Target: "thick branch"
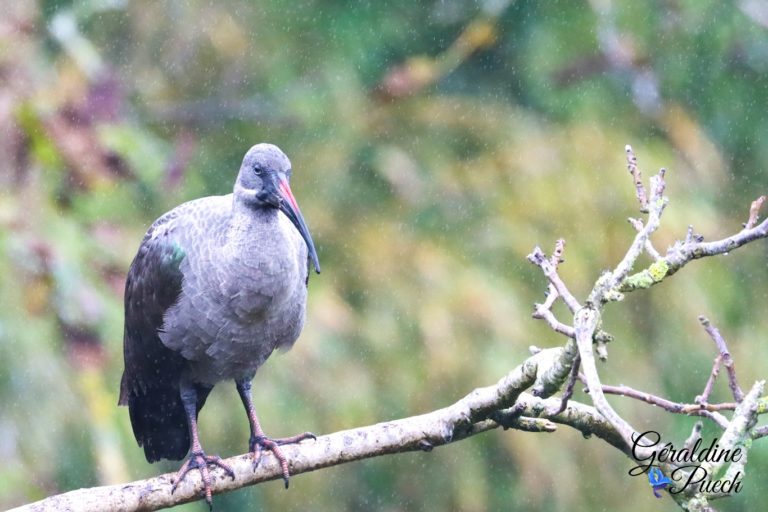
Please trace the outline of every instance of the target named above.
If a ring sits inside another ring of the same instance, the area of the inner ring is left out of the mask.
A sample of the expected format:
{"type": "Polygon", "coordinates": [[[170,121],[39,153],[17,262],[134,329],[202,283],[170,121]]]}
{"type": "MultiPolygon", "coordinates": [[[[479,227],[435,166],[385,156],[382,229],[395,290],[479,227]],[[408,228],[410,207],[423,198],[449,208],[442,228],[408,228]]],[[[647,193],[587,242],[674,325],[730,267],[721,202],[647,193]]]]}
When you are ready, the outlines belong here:
{"type": "MultiPolygon", "coordinates": [[[[513,405],[521,392],[535,384],[538,366],[549,367],[561,349],[549,349],[532,356],[493,386],[477,389],[451,406],[426,414],[335,433],[296,445],[288,445],[281,447],[290,464],[290,472],[294,475],[330,466],[386,454],[421,450],[428,451],[435,447],[453,442],[499,426],[494,422],[485,420],[490,413],[513,405]]],[[[78,490],[55,496],[15,509],[14,512],[77,510],[82,512],[107,510],[118,511],[156,510],[200,499],[202,484],[198,472],[192,472],[179,485],[175,492],[171,494],[171,474],[125,484],[78,490]]],[[[235,472],[234,480],[218,470],[212,470],[212,487],[215,494],[282,477],[281,468],[272,455],[265,454],[259,466],[254,472],[250,455],[241,455],[225,460],[235,472]]],[[[529,422],[522,422],[520,428],[526,430],[534,428],[529,422]]]]}
{"type": "MultiPolygon", "coordinates": [[[[431,451],[434,447],[458,441],[495,428],[502,424],[506,427],[529,432],[552,432],[556,423],[571,426],[586,435],[595,435],[629,455],[622,438],[595,408],[570,400],[564,410],[556,413],[562,401],[558,398],[547,399],[522,391],[542,382],[561,361],[563,348],[541,350],[533,355],[494,385],[475,390],[451,406],[422,415],[334,433],[295,445],[282,446],[293,475],[376,456],[413,451],[431,451]]],[[[145,511],[161,509],[200,499],[201,479],[194,471],[180,484],[175,493],[171,493],[172,473],[124,484],[76,490],[20,507],[11,512],[30,512],[67,510],[90,511],[145,511]]],[[[212,471],[212,487],[215,494],[281,478],[281,467],[268,452],[254,472],[250,455],[241,455],[225,460],[235,472],[234,480],[216,470],[212,471]]]]}
{"type": "MultiPolygon", "coordinates": [[[[496,385],[479,389],[450,407],[419,416],[339,432],[297,445],[287,445],[282,448],[290,463],[291,471],[294,475],[348,462],[388,454],[415,451],[430,451],[433,447],[461,440],[498,427],[500,423],[490,420],[483,420],[471,425],[463,423],[466,416],[460,411],[473,411],[476,406],[485,407],[482,401],[494,394],[498,396],[511,374],[496,385]]],[[[78,510],[83,512],[108,510],[115,511],[146,511],[164,508],[200,499],[201,482],[197,473],[192,473],[180,485],[175,494],[170,492],[173,473],[124,484],[76,490],[11,510],[10,512],[78,510]]],[[[520,393],[508,427],[526,431],[554,431],[553,423],[570,426],[586,435],[595,435],[630,456],[621,437],[607,420],[591,406],[571,401],[564,410],[556,414],[549,412],[557,409],[560,403],[558,398],[543,399],[528,393],[520,393]]],[[[281,469],[272,456],[265,454],[260,466],[253,472],[250,455],[241,455],[225,460],[235,470],[236,478],[232,480],[217,470],[213,472],[212,491],[216,494],[271,480],[281,479],[281,469]]]]}
{"type": "Polygon", "coordinates": [[[593,435],[605,441],[631,458],[631,453],[620,435],[609,421],[604,418],[594,407],[570,400],[564,410],[558,413],[552,413],[560,407],[561,399],[554,397],[543,400],[528,393],[521,393],[517,403],[522,414],[548,419],[555,423],[569,426],[579,431],[586,436],[593,435]]]}
{"type": "MultiPolygon", "coordinates": [[[[745,454],[747,450],[746,446],[750,435],[750,429],[755,425],[759,411],[758,401],[764,390],[765,381],[757,381],[739,404],[727,428],[720,439],[720,445],[723,450],[732,450],[737,447],[742,447],[745,454]]],[[[701,465],[708,475],[717,476],[721,468],[726,462],[722,460],[704,461],[701,465]]],[[[732,466],[735,472],[743,472],[746,461],[746,456],[741,460],[733,462],[732,466]]],[[[734,473],[730,473],[732,478],[734,473]]]]}
{"type": "Polygon", "coordinates": [[[591,397],[596,409],[602,414],[614,428],[623,440],[627,449],[633,444],[632,437],[636,430],[620,416],[615,411],[606,400],[596,367],[592,344],[594,335],[599,319],[599,313],[594,309],[587,307],[581,310],[575,315],[574,320],[576,335],[576,340],[586,383],[591,397]]]}

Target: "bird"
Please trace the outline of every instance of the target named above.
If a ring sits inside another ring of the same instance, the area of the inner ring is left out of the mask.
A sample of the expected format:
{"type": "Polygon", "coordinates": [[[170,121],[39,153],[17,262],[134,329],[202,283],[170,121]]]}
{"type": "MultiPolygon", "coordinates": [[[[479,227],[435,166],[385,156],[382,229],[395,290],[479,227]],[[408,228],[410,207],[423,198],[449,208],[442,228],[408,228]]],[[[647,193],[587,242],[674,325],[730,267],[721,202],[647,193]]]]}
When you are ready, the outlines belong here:
{"type": "Polygon", "coordinates": [[[276,349],[290,349],[304,326],[310,263],[319,275],[320,267],[314,242],[289,183],[292,172],[291,162],[279,147],[263,142],[250,148],[244,157],[231,194],[199,198],[180,205],[158,218],[149,228],[128,271],[125,288],[124,365],[118,404],[128,407],[133,432],[149,463],[162,459],[179,460],[190,454],[174,477],[173,492],[190,470],[200,470],[206,503],[212,507],[210,466],[218,466],[234,479],[234,470],[217,456],[205,455],[198,436],[198,415],[214,385],[224,380],[233,380],[247,414],[250,427],[249,448],[255,469],[264,450],[272,452],[280,464],[286,489],[290,470],[279,446],[316,438],[308,432],[284,439],[271,439],[263,433],[252,401],[250,384],[258,369],[276,349]]]}

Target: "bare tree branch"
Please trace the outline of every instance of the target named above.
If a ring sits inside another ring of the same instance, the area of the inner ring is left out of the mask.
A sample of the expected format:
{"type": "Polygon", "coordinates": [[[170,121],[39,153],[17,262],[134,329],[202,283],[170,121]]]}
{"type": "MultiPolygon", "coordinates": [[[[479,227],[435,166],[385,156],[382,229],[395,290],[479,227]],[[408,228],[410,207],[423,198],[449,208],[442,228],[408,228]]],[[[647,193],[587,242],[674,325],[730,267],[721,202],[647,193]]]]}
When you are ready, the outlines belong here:
{"type": "MultiPolygon", "coordinates": [[[[738,404],[731,402],[716,404],[703,403],[685,404],[687,403],[676,402],[642,391],[623,385],[617,386],[603,385],[602,389],[604,393],[629,397],[661,408],[669,412],[679,414],[692,414],[698,411],[705,411],[714,412],[735,410],[738,404]]],[[[580,375],[580,379],[584,381],[583,375],[580,375]]]]}
{"type": "Polygon", "coordinates": [[[703,392],[695,398],[695,402],[701,404],[706,404],[712,391],[715,381],[719,375],[719,371],[720,365],[722,361],[722,357],[719,353],[714,359],[712,369],[705,385],[703,392]]]}
{"type": "Polygon", "coordinates": [[[562,412],[566,409],[568,402],[571,398],[574,392],[575,384],[578,379],[580,364],[580,357],[577,355],[575,359],[564,391],[563,392],[560,405],[554,410],[552,414],[558,414],[562,412]]]}
{"type": "MultiPolygon", "coordinates": [[[[649,237],[645,242],[645,251],[652,257],[654,261],[659,261],[662,257],[660,254],[655,248],[649,237]]],[[[628,220],[633,227],[637,232],[641,232],[644,228],[644,224],[642,220],[630,217],[628,220]]]]}
{"type": "Polygon", "coordinates": [[[568,307],[573,314],[582,307],[568,289],[558,274],[556,266],[552,264],[552,260],[547,258],[541,249],[537,246],[528,256],[528,260],[540,267],[551,284],[568,307]]]}
{"type": "MultiPolygon", "coordinates": [[[[759,410],[758,401],[763,392],[765,384],[765,380],[757,381],[739,404],[727,428],[720,439],[720,445],[723,450],[732,450],[737,447],[744,447],[749,437],[749,432],[756,422],[759,410]]],[[[719,474],[726,461],[719,459],[704,461],[701,465],[707,474],[715,476],[719,474]]],[[[733,462],[724,478],[733,471],[744,472],[745,468],[747,450],[743,449],[744,456],[733,462]]]]}
{"type": "MultiPolygon", "coordinates": [[[[735,401],[740,403],[744,397],[744,393],[738,384],[734,364],[726,343],[719,330],[714,326],[710,322],[706,317],[700,315],[699,320],[718,348],[719,354],[716,363],[718,367],[720,362],[725,365],[728,375],[730,388],[735,401]]],[[[717,373],[713,367],[712,380],[717,377],[717,373]]],[[[707,392],[706,397],[710,396],[707,392]]]]}
{"type": "MultiPolygon", "coordinates": [[[[554,331],[570,338],[575,338],[575,333],[573,328],[558,321],[551,309],[556,301],[561,296],[554,282],[549,282],[545,303],[541,304],[535,304],[532,318],[544,320],[554,331]]],[[[562,289],[567,290],[562,282],[556,272],[558,266],[561,262],[565,244],[565,240],[561,238],[557,240],[552,256],[549,259],[549,266],[545,265],[552,273],[556,280],[560,282],[562,289]]],[[[529,261],[541,267],[545,261],[541,260],[544,256],[540,249],[537,253],[537,247],[528,257],[529,261]]],[[[573,313],[578,304],[569,292],[563,298],[564,302],[572,301],[569,307],[573,313]]]]}
{"type": "Polygon", "coordinates": [[[632,176],[636,192],[636,196],[640,205],[640,211],[643,213],[648,213],[648,201],[644,186],[642,182],[641,172],[640,171],[637,164],[637,159],[630,145],[626,145],[625,148],[628,170],[632,176]]]}
{"type": "MultiPolygon", "coordinates": [[[[477,389],[451,406],[422,415],[339,432],[295,445],[285,445],[282,450],[289,461],[291,475],[295,475],[357,460],[388,454],[415,451],[430,451],[435,447],[458,441],[500,426],[499,422],[489,419],[495,411],[502,411],[514,404],[518,413],[504,426],[526,431],[551,432],[555,428],[553,422],[572,426],[589,435],[596,435],[617,446],[617,438],[611,427],[593,408],[571,402],[566,409],[556,414],[546,413],[559,407],[559,399],[543,399],[522,391],[534,385],[542,370],[556,363],[561,348],[543,350],[532,356],[494,385],[477,389]]],[[[83,511],[142,511],[155,510],[201,499],[202,481],[197,473],[192,473],[180,483],[175,493],[171,493],[173,473],[124,484],[76,490],[17,508],[12,512],[33,512],[71,510],[83,511]]],[[[217,469],[212,471],[212,490],[216,494],[283,477],[281,467],[271,454],[265,454],[260,465],[254,471],[251,456],[246,454],[226,459],[236,475],[234,480],[217,469]]]]}
{"type": "MultiPolygon", "coordinates": [[[[624,292],[649,288],[694,259],[725,253],[757,239],[768,237],[768,219],[756,226],[759,209],[766,198],[762,197],[751,204],[749,219],[739,233],[715,242],[706,242],[689,227],[684,242],[677,242],[662,258],[653,246],[649,236],[660,226],[661,216],[668,201],[663,195],[665,188],[665,168],[650,180],[650,199],[643,185],[635,156],[630,146],[626,146],[628,170],[632,175],[641,211],[649,213],[647,221],[629,219],[637,233],[625,255],[613,271],[605,272],[596,282],[583,308],[577,310],[578,301],[573,297],[563,298],[574,313],[573,326],[574,337],[567,342],[562,356],[580,360],[583,371],[582,379],[598,412],[607,420],[621,440],[620,449],[633,448],[632,454],[641,460],[654,455],[657,449],[636,446],[633,441],[638,435],[634,428],[615,411],[604,397],[606,393],[620,394],[662,407],[667,411],[707,417],[724,430],[723,438],[730,447],[742,441],[748,436],[754,439],[768,434],[768,427],[752,430],[758,413],[766,410],[766,405],[757,395],[762,392],[763,382],[757,382],[746,399],[738,385],[731,358],[724,341],[716,329],[705,326],[717,345],[720,353],[703,394],[697,398],[697,404],[680,404],[627,387],[602,386],[595,362],[594,349],[595,344],[601,359],[605,359],[605,347],[597,335],[600,331],[602,310],[607,303],[622,300],[624,292]],[[714,408],[706,404],[721,361],[725,364],[726,358],[731,390],[738,404],[722,404],[714,408]],[[630,275],[635,262],[644,250],[654,259],[654,264],[640,272],[630,275]],[[731,409],[731,405],[735,405],[734,416],[730,420],[717,411],[731,409]],[[578,350],[573,352],[574,339],[578,350]]],[[[697,492],[689,492],[684,495],[676,494],[672,497],[684,510],[712,510],[707,499],[721,496],[697,492]]],[[[551,284],[562,295],[561,290],[568,290],[537,246],[528,258],[540,267],[551,284]]],[[[533,317],[545,319],[556,332],[570,334],[569,326],[561,323],[548,314],[552,301],[538,307],[533,317]]],[[[731,463],[726,474],[734,478],[743,472],[745,461],[739,464],[731,463]]],[[[674,466],[659,461],[663,471],[674,470],[674,466]]],[[[712,466],[708,474],[714,478],[721,466],[712,466]]],[[[687,442],[701,434],[698,426],[687,442]]],[[[566,359],[560,366],[567,367],[569,363],[566,359]]]]}
{"type": "MultiPolygon", "coordinates": [[[[423,415],[335,433],[296,445],[286,445],[284,452],[290,463],[291,474],[295,475],[327,467],[381,455],[414,451],[431,451],[434,447],[458,441],[498,427],[501,423],[491,420],[484,420],[474,424],[465,423],[466,416],[456,412],[471,410],[482,403],[486,393],[500,390],[499,385],[477,390],[452,406],[423,415]],[[453,429],[454,435],[447,435],[453,429]]],[[[173,472],[152,478],[118,485],[81,489],[54,496],[7,512],[40,512],[74,510],[82,512],[99,511],[147,511],[165,508],[201,499],[202,482],[196,472],[181,482],[175,494],[171,494],[173,472]]],[[[560,400],[555,398],[544,399],[522,392],[516,400],[521,414],[542,417],[534,418],[518,415],[510,428],[535,432],[553,432],[555,424],[570,426],[586,435],[599,437],[629,455],[612,426],[592,407],[573,401],[559,414],[545,413],[557,408],[560,400]]],[[[250,456],[246,454],[226,459],[236,474],[234,481],[219,470],[212,471],[212,493],[217,494],[268,481],[282,478],[280,466],[271,454],[265,454],[260,465],[254,472],[250,456]]]]}

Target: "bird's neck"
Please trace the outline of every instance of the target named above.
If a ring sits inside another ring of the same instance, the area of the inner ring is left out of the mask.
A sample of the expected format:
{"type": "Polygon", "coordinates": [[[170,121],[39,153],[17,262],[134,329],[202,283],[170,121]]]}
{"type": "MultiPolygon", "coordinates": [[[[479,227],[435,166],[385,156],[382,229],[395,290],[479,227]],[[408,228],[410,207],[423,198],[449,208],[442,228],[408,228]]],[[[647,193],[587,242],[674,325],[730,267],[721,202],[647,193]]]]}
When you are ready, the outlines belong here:
{"type": "MultiPolygon", "coordinates": [[[[279,218],[282,214],[275,208],[263,207],[251,207],[247,205],[234,208],[225,242],[221,249],[221,263],[225,266],[230,266],[232,275],[242,276],[250,273],[255,267],[264,275],[277,276],[285,265],[284,260],[289,257],[295,250],[295,242],[286,228],[287,220],[279,218]]],[[[239,278],[239,285],[246,286],[239,278]]],[[[259,281],[258,286],[265,284],[259,281]]]]}
{"type": "Polygon", "coordinates": [[[247,241],[267,234],[271,231],[275,230],[278,224],[278,218],[279,212],[276,208],[250,204],[235,199],[233,206],[233,213],[230,224],[230,240],[247,241]]]}

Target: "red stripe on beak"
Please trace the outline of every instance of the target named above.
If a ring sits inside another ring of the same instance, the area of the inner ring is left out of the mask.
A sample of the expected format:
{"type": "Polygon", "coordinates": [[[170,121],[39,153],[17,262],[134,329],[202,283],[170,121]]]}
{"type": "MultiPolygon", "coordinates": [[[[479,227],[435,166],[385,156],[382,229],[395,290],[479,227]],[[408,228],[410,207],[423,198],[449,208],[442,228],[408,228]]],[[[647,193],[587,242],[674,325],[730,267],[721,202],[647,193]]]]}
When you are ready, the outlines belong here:
{"type": "Polygon", "coordinates": [[[320,269],[317,253],[311,236],[297,202],[293,195],[287,180],[283,178],[278,178],[278,192],[281,199],[279,209],[288,216],[288,217],[295,226],[305,241],[308,249],[308,255],[318,274],[320,269]]]}
{"type": "Polygon", "coordinates": [[[282,196],[290,202],[291,206],[297,213],[301,211],[293,195],[287,180],[279,179],[279,190],[282,196]]]}

